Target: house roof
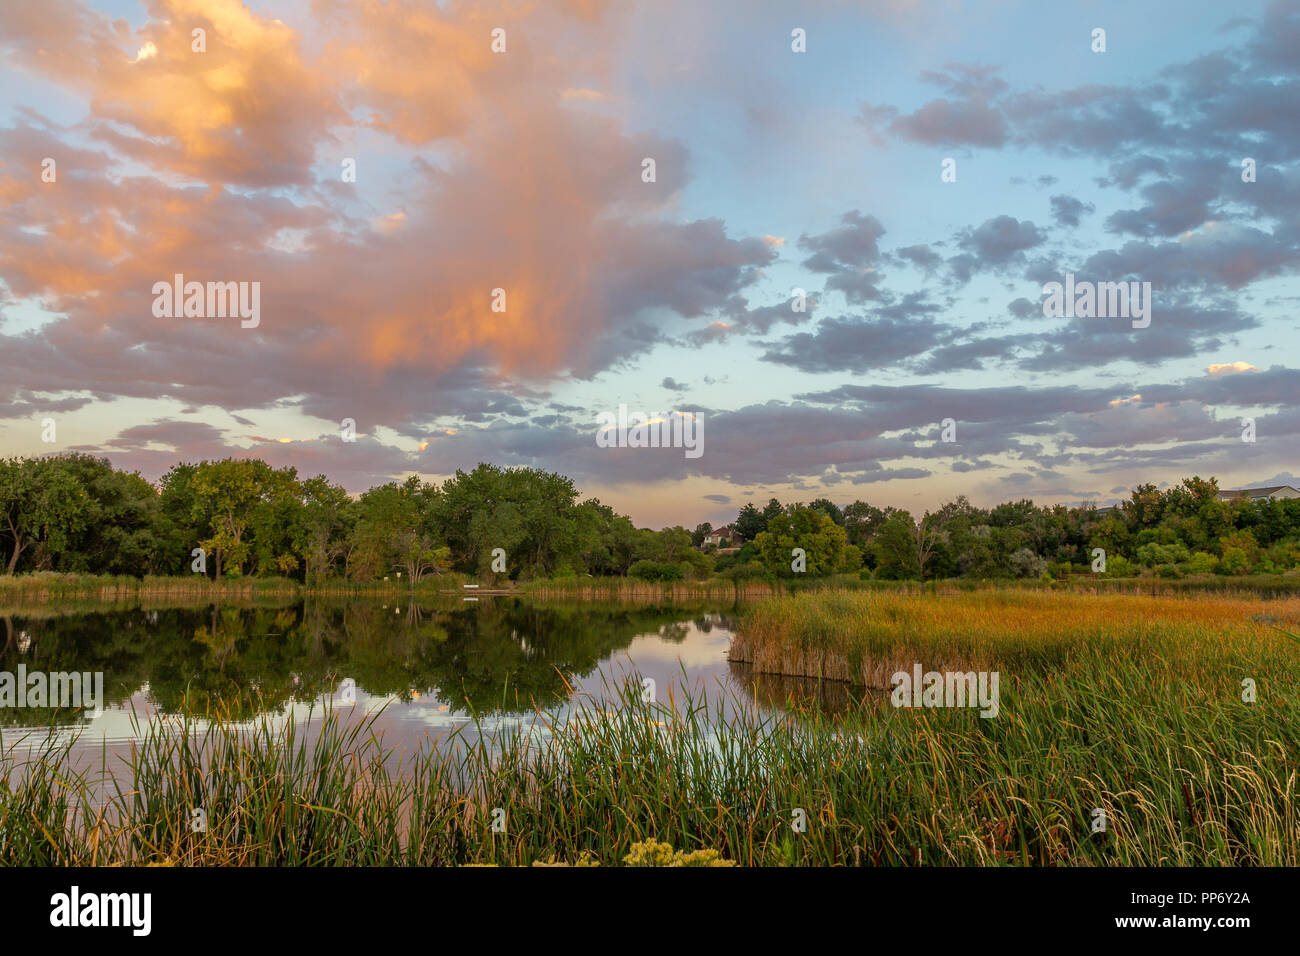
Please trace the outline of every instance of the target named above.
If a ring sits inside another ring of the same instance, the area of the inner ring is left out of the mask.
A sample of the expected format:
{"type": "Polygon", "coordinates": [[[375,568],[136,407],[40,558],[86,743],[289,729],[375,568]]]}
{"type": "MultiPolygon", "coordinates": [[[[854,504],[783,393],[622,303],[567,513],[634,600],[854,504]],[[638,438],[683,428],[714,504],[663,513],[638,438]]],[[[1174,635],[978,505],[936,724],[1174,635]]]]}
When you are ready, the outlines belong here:
{"type": "Polygon", "coordinates": [[[1288,485],[1282,485],[1257,488],[1220,490],[1220,497],[1243,497],[1256,498],[1271,497],[1281,490],[1288,489],[1300,493],[1300,490],[1288,485]]]}

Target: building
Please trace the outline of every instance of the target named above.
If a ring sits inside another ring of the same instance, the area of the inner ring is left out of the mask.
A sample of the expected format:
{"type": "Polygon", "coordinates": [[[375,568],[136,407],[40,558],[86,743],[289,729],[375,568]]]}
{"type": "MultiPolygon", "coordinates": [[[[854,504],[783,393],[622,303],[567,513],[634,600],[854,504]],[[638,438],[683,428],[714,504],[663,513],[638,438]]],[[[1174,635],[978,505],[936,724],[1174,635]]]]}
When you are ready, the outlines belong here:
{"type": "Polygon", "coordinates": [[[1219,500],[1232,501],[1236,500],[1265,501],[1300,498],[1300,490],[1292,486],[1286,485],[1258,488],[1223,490],[1219,492],[1219,500]]]}
{"type": "Polygon", "coordinates": [[[702,547],[714,546],[720,549],[740,547],[744,539],[730,527],[730,525],[722,528],[712,530],[705,536],[702,542],[702,547]]]}

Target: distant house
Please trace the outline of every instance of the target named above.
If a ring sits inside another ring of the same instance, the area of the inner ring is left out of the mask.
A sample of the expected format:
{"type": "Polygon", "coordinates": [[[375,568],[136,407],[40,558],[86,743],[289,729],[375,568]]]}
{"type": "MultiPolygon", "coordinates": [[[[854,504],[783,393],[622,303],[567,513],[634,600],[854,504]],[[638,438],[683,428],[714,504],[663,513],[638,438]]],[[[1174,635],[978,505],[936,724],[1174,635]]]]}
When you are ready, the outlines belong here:
{"type": "Polygon", "coordinates": [[[1096,509],[1096,514],[1099,516],[1104,516],[1116,513],[1122,510],[1120,505],[1113,505],[1111,506],[1100,507],[1096,509]]]}
{"type": "Polygon", "coordinates": [[[1223,490],[1219,492],[1219,500],[1232,501],[1238,500],[1259,501],[1269,501],[1283,499],[1293,499],[1300,498],[1300,490],[1292,486],[1283,485],[1258,488],[1223,490]]]}
{"type": "Polygon", "coordinates": [[[742,536],[735,532],[730,526],[712,530],[703,538],[702,547],[714,546],[720,549],[740,547],[743,542],[742,536]]]}

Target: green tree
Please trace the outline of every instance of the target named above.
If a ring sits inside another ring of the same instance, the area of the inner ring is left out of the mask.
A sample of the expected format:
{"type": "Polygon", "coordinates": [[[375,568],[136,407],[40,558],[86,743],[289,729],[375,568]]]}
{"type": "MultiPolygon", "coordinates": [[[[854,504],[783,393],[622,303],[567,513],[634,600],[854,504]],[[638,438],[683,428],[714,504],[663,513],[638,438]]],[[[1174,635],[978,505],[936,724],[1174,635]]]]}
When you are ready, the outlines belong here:
{"type": "Polygon", "coordinates": [[[833,522],[841,526],[845,526],[845,521],[844,514],[839,507],[827,498],[823,497],[814,500],[807,506],[813,510],[820,511],[830,517],[833,522]]]}
{"type": "Polygon", "coordinates": [[[206,535],[197,545],[215,557],[215,577],[220,578],[222,574],[239,575],[249,555],[250,542],[245,540],[245,534],[271,474],[271,467],[261,460],[228,458],[218,462],[204,462],[198,465],[190,481],[189,489],[192,495],[191,518],[206,535]]]}
{"type": "Polygon", "coordinates": [[[885,511],[861,501],[856,501],[843,509],[844,524],[850,543],[861,547],[867,544],[880,530],[887,518],[885,511]]]}
{"type": "Polygon", "coordinates": [[[158,492],[137,473],[130,473],[114,469],[108,459],[73,452],[50,460],[67,472],[86,493],[84,519],[81,529],[70,537],[52,563],[57,571],[141,575],[155,571],[160,547],[160,505],[158,492]]]}
{"type": "Polygon", "coordinates": [[[766,530],[766,520],[761,512],[752,503],[748,503],[740,509],[737,519],[733,524],[734,530],[748,541],[754,540],[758,534],[766,530]]]}
{"type": "Polygon", "coordinates": [[[337,569],[337,563],[347,552],[349,534],[356,519],[356,510],[346,491],[341,487],[330,483],[323,474],[303,481],[301,486],[302,506],[294,546],[303,563],[305,583],[312,585],[332,576],[337,569]]]}
{"type": "Polygon", "coordinates": [[[770,572],[783,577],[794,577],[797,573],[792,568],[792,551],[797,548],[804,550],[805,573],[811,576],[821,576],[844,570],[851,557],[847,551],[847,535],[844,529],[835,523],[824,511],[805,506],[797,506],[790,512],[774,516],[768,523],[766,530],[755,539],[754,545],[765,568],[770,572]]]}
{"type": "Polygon", "coordinates": [[[9,541],[6,573],[12,576],[24,554],[28,555],[31,565],[38,569],[51,566],[54,559],[85,526],[89,497],[72,472],[59,458],[29,459],[10,458],[0,461],[0,534],[9,541]]]}
{"type": "Polygon", "coordinates": [[[943,539],[945,533],[934,516],[928,514],[918,522],[907,511],[899,510],[890,515],[873,542],[880,576],[886,579],[923,578],[936,548],[943,539]]]}

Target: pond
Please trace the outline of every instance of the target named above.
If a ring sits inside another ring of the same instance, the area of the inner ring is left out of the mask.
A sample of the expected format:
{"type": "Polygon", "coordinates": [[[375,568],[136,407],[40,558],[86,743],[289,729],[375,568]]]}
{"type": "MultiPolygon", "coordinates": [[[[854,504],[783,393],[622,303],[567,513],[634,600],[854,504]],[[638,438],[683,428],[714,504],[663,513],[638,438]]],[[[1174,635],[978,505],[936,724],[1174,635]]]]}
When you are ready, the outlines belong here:
{"type": "Polygon", "coordinates": [[[794,698],[835,710],[848,704],[848,688],[752,673],[726,659],[738,609],[724,606],[635,606],[591,603],[539,604],[513,597],[483,597],[474,601],[315,600],[279,607],[226,605],[201,608],[119,609],[74,614],[45,613],[2,618],[0,671],[103,673],[101,713],[45,707],[0,707],[0,731],[6,746],[60,735],[85,755],[123,749],[168,716],[225,713],[240,721],[293,719],[308,730],[326,708],[368,718],[386,746],[406,750],[434,748],[455,731],[463,737],[531,724],[540,710],[560,716],[576,707],[602,707],[630,681],[660,702],[682,707],[687,697],[745,701],[765,710],[780,709],[794,698]]]}

